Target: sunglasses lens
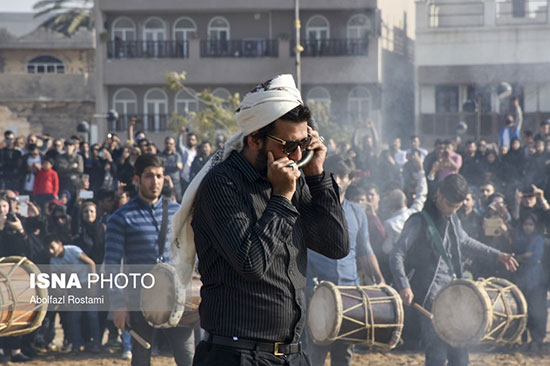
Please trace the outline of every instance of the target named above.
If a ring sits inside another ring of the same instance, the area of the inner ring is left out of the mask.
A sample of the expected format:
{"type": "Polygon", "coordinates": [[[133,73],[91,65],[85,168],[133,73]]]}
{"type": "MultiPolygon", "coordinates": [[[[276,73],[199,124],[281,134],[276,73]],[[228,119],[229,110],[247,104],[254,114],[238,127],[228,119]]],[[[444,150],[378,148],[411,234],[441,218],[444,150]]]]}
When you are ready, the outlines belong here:
{"type": "Polygon", "coordinates": [[[283,151],[284,153],[289,155],[293,153],[297,149],[300,144],[300,142],[296,141],[287,141],[285,145],[284,146],[283,151]]]}

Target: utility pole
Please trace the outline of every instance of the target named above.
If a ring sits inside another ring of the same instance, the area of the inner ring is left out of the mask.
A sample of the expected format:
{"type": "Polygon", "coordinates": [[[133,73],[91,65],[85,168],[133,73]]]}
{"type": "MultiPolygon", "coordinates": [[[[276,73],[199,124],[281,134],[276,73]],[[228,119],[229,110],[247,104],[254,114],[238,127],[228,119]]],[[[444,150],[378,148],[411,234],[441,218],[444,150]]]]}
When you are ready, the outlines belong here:
{"type": "Polygon", "coordinates": [[[303,51],[303,47],[301,46],[300,35],[301,24],[299,14],[299,0],[295,0],[295,35],[296,45],[294,51],[295,51],[296,67],[296,76],[297,88],[301,91],[301,52],[303,51]]]}

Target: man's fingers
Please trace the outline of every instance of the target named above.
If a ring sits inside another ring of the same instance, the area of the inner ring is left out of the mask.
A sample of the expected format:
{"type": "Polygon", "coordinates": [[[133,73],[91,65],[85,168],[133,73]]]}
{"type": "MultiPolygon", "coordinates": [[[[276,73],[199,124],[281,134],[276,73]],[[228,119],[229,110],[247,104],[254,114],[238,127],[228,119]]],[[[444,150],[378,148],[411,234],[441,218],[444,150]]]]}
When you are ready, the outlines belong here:
{"type": "Polygon", "coordinates": [[[274,160],[274,157],[272,152],[270,151],[267,152],[267,157],[268,165],[269,165],[273,164],[274,160]]]}

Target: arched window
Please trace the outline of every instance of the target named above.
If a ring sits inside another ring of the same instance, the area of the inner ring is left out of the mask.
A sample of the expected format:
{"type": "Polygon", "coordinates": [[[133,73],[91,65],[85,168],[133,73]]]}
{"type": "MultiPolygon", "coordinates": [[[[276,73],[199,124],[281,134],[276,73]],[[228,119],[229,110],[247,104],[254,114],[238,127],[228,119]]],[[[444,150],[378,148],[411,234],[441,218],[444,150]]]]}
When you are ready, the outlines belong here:
{"type": "Polygon", "coordinates": [[[371,96],[370,92],[367,88],[363,87],[354,87],[350,92],[348,98],[348,111],[350,118],[350,123],[355,123],[359,121],[365,121],[369,118],[370,114],[371,106],[371,96]]]}
{"type": "Polygon", "coordinates": [[[158,131],[165,128],[167,118],[168,106],[168,99],[166,94],[161,88],[153,88],[148,90],[144,98],[144,112],[145,116],[144,121],[144,129],[158,131]]]}
{"type": "Polygon", "coordinates": [[[230,39],[230,25],[228,21],[223,17],[218,16],[211,19],[208,25],[208,40],[227,41],[230,39]]]}
{"type": "Polygon", "coordinates": [[[29,61],[27,65],[27,73],[54,73],[61,74],[65,73],[66,69],[65,64],[59,59],[55,57],[51,56],[39,56],[29,61]]]}
{"type": "Polygon", "coordinates": [[[175,109],[178,114],[186,116],[190,113],[198,111],[198,102],[195,91],[189,88],[183,89],[178,92],[175,97],[175,109]]]}
{"type": "Polygon", "coordinates": [[[363,14],[356,14],[351,17],[348,22],[347,27],[347,39],[364,39],[370,30],[370,22],[367,16],[363,14]]]}
{"type": "Polygon", "coordinates": [[[326,119],[330,116],[330,108],[331,100],[330,95],[327,89],[323,87],[317,86],[309,90],[307,94],[306,102],[312,109],[313,114],[316,120],[318,121],[326,119]]]}
{"type": "Polygon", "coordinates": [[[164,50],[166,49],[164,41],[166,41],[166,28],[165,23],[161,19],[156,17],[152,17],[145,21],[143,30],[144,50],[149,56],[154,57],[160,57],[164,55],[164,50]]]}
{"type": "Polygon", "coordinates": [[[217,88],[212,91],[212,95],[219,98],[223,99],[224,101],[222,105],[227,108],[229,108],[230,104],[229,99],[231,96],[231,94],[227,89],[223,88],[219,87],[221,88],[217,88]]]}
{"type": "Polygon", "coordinates": [[[130,19],[126,17],[119,17],[113,22],[112,29],[112,41],[134,41],[136,38],[136,27],[134,22],[130,19]]]}
{"type": "Polygon", "coordinates": [[[176,20],[174,24],[173,35],[173,39],[177,41],[187,41],[190,37],[191,34],[196,32],[197,28],[195,22],[191,18],[185,17],[181,17],[176,20]]]}
{"type": "Polygon", "coordinates": [[[113,97],[113,106],[116,111],[121,115],[133,115],[137,114],[137,98],[135,94],[131,89],[123,88],[116,91],[113,97]]]}
{"type": "Polygon", "coordinates": [[[306,39],[310,42],[317,41],[326,40],[330,38],[330,28],[328,20],[324,17],[320,15],[315,15],[309,19],[306,25],[306,39]]]}

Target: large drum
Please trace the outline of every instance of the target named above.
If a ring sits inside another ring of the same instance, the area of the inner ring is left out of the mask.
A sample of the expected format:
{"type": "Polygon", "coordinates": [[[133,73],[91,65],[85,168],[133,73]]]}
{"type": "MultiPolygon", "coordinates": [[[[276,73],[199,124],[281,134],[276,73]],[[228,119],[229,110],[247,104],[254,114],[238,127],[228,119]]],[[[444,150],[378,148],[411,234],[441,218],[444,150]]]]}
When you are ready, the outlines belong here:
{"type": "Polygon", "coordinates": [[[386,350],[390,350],[396,346],[401,336],[404,317],[402,301],[398,293],[392,288],[386,285],[370,286],[336,286],[330,282],[323,281],[316,288],[309,305],[307,317],[307,327],[310,336],[316,344],[326,345],[338,340],[342,340],[354,343],[360,343],[386,350]]]}
{"type": "Polygon", "coordinates": [[[480,279],[475,282],[470,280],[460,279],[452,282],[443,288],[436,297],[432,307],[434,328],[439,337],[453,347],[466,347],[478,344],[482,342],[499,345],[504,344],[519,343],[527,322],[527,304],[523,295],[517,286],[507,280],[493,277],[486,279],[480,279]]]}
{"type": "Polygon", "coordinates": [[[200,303],[200,289],[202,282],[197,278],[193,278],[191,288],[186,291],[180,280],[175,268],[169,264],[159,263],[149,272],[155,277],[155,285],[149,289],[143,288],[141,291],[141,307],[144,317],[151,326],[158,328],[169,328],[178,326],[187,327],[193,327],[198,324],[199,320],[198,308],[200,303]]]}
{"type": "Polygon", "coordinates": [[[39,298],[46,299],[48,295],[47,289],[35,288],[30,288],[30,274],[39,274],[41,270],[25,257],[13,257],[4,257],[0,258],[0,337],[22,335],[32,332],[40,326],[46,314],[48,305],[46,301],[31,301],[39,298]]]}

